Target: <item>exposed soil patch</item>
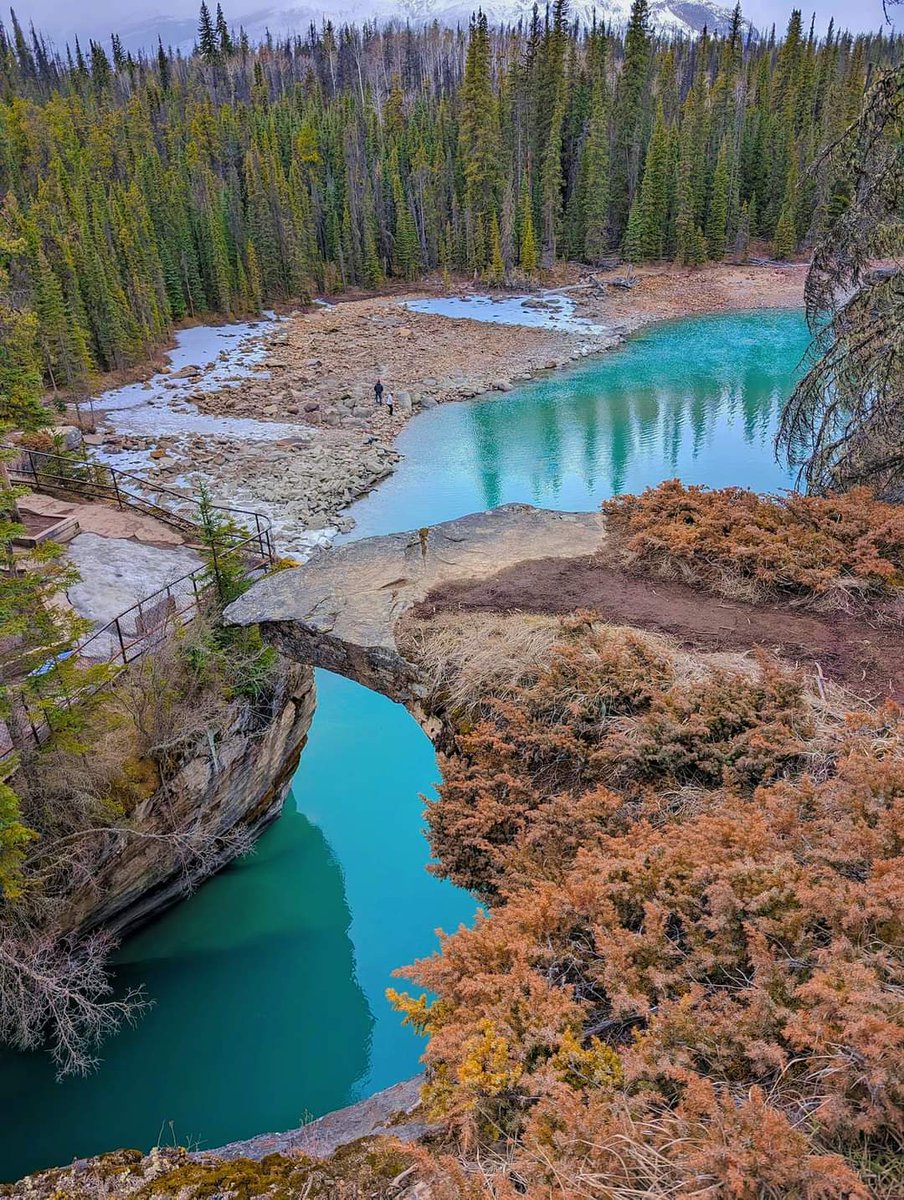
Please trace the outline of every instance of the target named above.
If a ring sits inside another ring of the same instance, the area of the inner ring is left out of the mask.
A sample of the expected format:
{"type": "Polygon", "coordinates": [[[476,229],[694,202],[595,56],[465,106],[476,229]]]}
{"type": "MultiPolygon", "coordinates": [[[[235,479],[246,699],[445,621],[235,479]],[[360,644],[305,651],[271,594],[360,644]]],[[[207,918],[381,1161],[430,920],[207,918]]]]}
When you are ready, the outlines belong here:
{"type": "Polygon", "coordinates": [[[682,583],[632,575],[587,556],[569,559],[538,559],[520,563],[483,581],[460,581],[439,586],[412,610],[411,616],[430,617],[441,611],[456,610],[560,614],[582,609],[594,610],[605,620],[669,634],[686,646],[712,650],[744,651],[759,645],[815,674],[818,665],[826,679],[846,687],[865,700],[904,699],[904,630],[894,625],[874,625],[865,620],[838,613],[824,614],[796,609],[780,603],[754,605],[730,601],[682,583]]]}

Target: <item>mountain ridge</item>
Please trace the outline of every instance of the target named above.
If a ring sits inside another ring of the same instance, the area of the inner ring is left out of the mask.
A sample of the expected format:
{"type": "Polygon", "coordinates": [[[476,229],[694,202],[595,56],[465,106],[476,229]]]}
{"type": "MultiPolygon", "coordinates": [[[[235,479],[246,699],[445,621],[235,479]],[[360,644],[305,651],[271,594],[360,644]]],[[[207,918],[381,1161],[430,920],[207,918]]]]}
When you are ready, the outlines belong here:
{"type": "MultiPolygon", "coordinates": [[[[327,0],[316,5],[296,5],[230,13],[230,24],[244,27],[252,41],[261,40],[268,32],[276,37],[305,33],[312,22],[318,26],[327,19],[336,23],[361,24],[363,20],[392,21],[416,24],[467,25],[473,12],[481,6],[491,25],[511,25],[531,19],[533,0],[485,0],[479,5],[469,0],[373,0],[366,4],[353,4],[346,0],[327,0]]],[[[712,32],[724,32],[730,25],[733,9],[712,0],[651,0],[651,24],[657,32],[676,36],[697,37],[706,26],[712,32]]],[[[156,48],[158,35],[164,44],[188,52],[195,42],[195,19],[174,16],[168,17],[156,16],[121,30],[123,45],[133,50],[156,48]]],[[[589,27],[593,21],[620,28],[626,25],[630,16],[631,0],[571,0],[569,18],[589,27]]],[[[541,15],[545,12],[545,4],[538,4],[541,15]]]]}

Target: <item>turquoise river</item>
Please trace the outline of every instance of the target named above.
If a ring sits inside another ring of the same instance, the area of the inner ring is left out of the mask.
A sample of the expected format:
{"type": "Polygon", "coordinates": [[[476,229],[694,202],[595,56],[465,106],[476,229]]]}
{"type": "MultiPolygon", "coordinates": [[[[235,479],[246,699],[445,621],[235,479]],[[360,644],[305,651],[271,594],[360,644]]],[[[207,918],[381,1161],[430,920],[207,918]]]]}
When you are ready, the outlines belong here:
{"type": "MultiPolygon", "coordinates": [[[[144,1018],[105,1045],[95,1074],[58,1083],[48,1058],[40,1053],[0,1055],[0,1179],[120,1146],[149,1147],[158,1141],[209,1147],[260,1132],[287,1128],[416,1073],[421,1047],[384,1000],[393,969],[435,949],[437,927],[449,930],[474,917],[473,898],[427,873],[421,797],[438,779],[433,748],[405,710],[351,682],[320,672],[314,725],[284,811],[250,856],[206,883],[199,892],[126,941],[118,954],[117,987],[143,985],[155,1004],[144,1018]]],[[[771,450],[777,415],[808,342],[799,314],[769,311],[664,323],[635,336],[615,352],[483,400],[441,406],[411,420],[398,442],[405,457],[394,475],[352,509],[356,537],[418,527],[510,501],[582,510],[619,491],[634,491],[675,475],[689,482],[778,490],[791,482],[771,450]]]]}

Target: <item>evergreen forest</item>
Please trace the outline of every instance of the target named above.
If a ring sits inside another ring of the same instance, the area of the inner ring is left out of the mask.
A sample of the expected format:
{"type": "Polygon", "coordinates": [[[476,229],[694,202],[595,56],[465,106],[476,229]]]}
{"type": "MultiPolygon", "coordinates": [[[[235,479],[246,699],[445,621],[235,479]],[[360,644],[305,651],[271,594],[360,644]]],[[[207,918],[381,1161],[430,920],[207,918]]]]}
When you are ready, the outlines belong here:
{"type": "Polygon", "coordinates": [[[857,116],[873,69],[900,63],[904,38],[891,34],[814,36],[794,10],[783,38],[755,36],[737,8],[728,32],[691,41],[653,33],[647,0],[635,0],[628,29],[583,28],[569,18],[566,0],[553,7],[514,27],[493,29],[479,11],[466,29],[323,25],[302,36],[252,46],[246,34],[202,3],[196,49],[186,56],[159,46],[156,55],[126,53],[119,38],[56,50],[13,17],[0,34],[0,323],[5,351],[0,367],[5,419],[37,423],[40,389],[80,386],[95,372],[128,367],[164,341],[173,323],[200,313],[240,314],[349,287],[377,288],[390,278],[414,280],[430,269],[475,274],[491,285],[533,273],[566,257],[597,265],[616,254],[636,262],[670,258],[685,264],[745,257],[754,238],[760,253],[784,259],[804,250],[850,201],[850,176],[823,152],[857,116]]]}

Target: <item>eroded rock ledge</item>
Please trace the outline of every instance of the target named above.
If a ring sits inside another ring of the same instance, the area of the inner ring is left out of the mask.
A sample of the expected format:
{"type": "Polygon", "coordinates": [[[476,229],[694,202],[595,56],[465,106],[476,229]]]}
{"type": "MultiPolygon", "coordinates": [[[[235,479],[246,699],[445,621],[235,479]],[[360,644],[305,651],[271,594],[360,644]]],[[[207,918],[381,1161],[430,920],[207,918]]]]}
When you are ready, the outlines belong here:
{"type": "Polygon", "coordinates": [[[596,553],[605,537],[605,520],[601,513],[564,513],[511,504],[418,530],[362,540],[324,551],[305,565],[262,579],[225,611],[226,622],[245,626],[259,623],[263,633],[283,654],[300,662],[339,673],[407,705],[415,707],[422,698],[416,667],[402,656],[394,635],[399,618],[433,589],[454,580],[483,580],[514,564],[528,560],[578,557],[596,553]]]}
{"type": "Polygon", "coordinates": [[[311,669],[291,661],[280,661],[269,716],[263,721],[250,702],[239,699],[232,704],[222,728],[212,731],[210,742],[187,760],[167,786],[139,803],[129,828],[110,841],[87,882],[68,899],[65,931],[87,932],[99,926],[119,936],[138,927],[187,895],[201,880],[231,860],[235,854],[227,835],[241,828],[252,843],[279,814],[305,744],[316,700],[311,669]],[[196,859],[179,839],[166,839],[173,830],[188,830],[211,846],[205,862],[196,859]]]}

